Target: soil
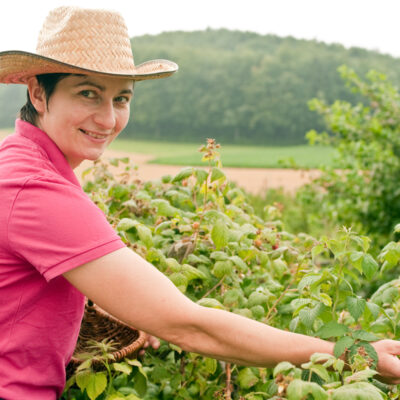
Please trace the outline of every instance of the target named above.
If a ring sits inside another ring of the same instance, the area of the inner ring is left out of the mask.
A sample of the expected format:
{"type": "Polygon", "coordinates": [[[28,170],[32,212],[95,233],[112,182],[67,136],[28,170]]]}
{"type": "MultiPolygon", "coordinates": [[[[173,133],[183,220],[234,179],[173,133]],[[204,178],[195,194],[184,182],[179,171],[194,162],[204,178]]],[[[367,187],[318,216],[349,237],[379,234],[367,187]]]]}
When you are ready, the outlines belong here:
{"type": "MultiPolygon", "coordinates": [[[[223,168],[228,179],[237,183],[239,187],[253,194],[260,194],[264,193],[266,189],[272,188],[276,189],[280,188],[289,193],[293,193],[300,187],[314,178],[318,177],[318,170],[299,171],[299,170],[288,169],[238,168],[223,168]]],[[[132,163],[139,167],[136,173],[138,178],[145,181],[159,179],[161,176],[169,174],[173,176],[179,172],[183,167],[179,166],[152,164],[147,163],[154,157],[148,155],[117,151],[108,149],[101,158],[106,159],[116,157],[129,157],[132,163]]],[[[75,171],[77,176],[81,181],[81,175],[83,171],[92,165],[92,161],[84,161],[75,171]]],[[[0,131],[0,141],[8,134],[4,131],[0,131]]],[[[114,168],[113,168],[114,173],[119,171],[114,168]]],[[[123,165],[119,168],[122,172],[123,165]]]]}
{"type": "MultiPolygon", "coordinates": [[[[298,188],[314,179],[318,176],[318,170],[298,171],[300,170],[286,169],[240,168],[232,168],[224,167],[223,170],[229,180],[236,182],[238,186],[253,194],[259,194],[264,193],[266,189],[273,188],[277,189],[280,188],[289,193],[294,193],[298,188]]],[[[154,157],[147,155],[111,150],[107,150],[102,157],[104,159],[116,157],[129,157],[132,163],[139,167],[136,173],[138,178],[145,181],[158,179],[165,175],[175,175],[184,167],[178,166],[151,164],[147,163],[154,157]]],[[[84,161],[75,171],[79,179],[84,170],[93,164],[89,161],[84,161]]],[[[120,169],[122,171],[124,167],[123,163],[120,169]]]]}

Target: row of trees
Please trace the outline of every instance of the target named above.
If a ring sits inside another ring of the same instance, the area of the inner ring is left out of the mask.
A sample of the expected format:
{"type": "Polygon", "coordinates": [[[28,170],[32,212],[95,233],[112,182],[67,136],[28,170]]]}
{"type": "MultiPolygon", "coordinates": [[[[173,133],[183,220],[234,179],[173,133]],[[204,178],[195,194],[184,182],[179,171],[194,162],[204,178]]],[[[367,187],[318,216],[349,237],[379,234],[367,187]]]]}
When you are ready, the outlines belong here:
{"type": "MultiPolygon", "coordinates": [[[[307,101],[316,96],[329,103],[338,98],[350,101],[356,100],[358,95],[347,92],[343,86],[337,71],[339,65],[346,64],[361,74],[372,68],[387,73],[392,83],[400,82],[400,60],[381,54],[357,48],[347,49],[340,45],[331,45],[310,41],[245,32],[209,29],[195,32],[171,32],[153,36],[148,35],[134,38],[132,42],[136,64],[153,58],[167,58],[177,62],[181,68],[173,77],[163,80],[141,82],[136,85],[132,116],[126,131],[127,137],[174,141],[201,142],[207,137],[213,137],[222,143],[273,144],[295,144],[304,143],[304,134],[310,129],[322,130],[323,122],[320,116],[309,111],[307,101]]],[[[25,97],[25,87],[0,86],[0,126],[12,126],[16,114],[25,97]]]]}

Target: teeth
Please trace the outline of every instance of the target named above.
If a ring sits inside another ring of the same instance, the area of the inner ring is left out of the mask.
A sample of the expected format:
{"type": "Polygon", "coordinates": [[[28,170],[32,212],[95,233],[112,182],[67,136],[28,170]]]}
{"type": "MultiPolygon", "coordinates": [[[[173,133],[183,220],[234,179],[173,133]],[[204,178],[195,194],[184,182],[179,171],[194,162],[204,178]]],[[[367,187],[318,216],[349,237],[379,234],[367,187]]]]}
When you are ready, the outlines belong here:
{"type": "Polygon", "coordinates": [[[107,136],[105,135],[99,135],[86,131],[82,129],[80,129],[83,133],[94,138],[101,139],[103,139],[107,136]]]}

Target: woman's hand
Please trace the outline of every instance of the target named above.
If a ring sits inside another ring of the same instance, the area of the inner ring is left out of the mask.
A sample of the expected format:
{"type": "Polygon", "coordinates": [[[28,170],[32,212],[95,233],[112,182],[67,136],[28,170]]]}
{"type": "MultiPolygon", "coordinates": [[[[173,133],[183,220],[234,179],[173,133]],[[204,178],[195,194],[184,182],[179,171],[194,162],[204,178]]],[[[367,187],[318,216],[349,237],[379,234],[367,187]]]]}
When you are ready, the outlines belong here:
{"type": "Polygon", "coordinates": [[[147,334],[146,334],[147,336],[143,349],[140,350],[138,354],[140,356],[144,356],[145,352],[145,348],[146,350],[150,345],[153,349],[157,350],[160,346],[160,341],[155,337],[151,335],[147,334]]]}
{"type": "Polygon", "coordinates": [[[392,384],[400,384],[400,359],[397,357],[400,356],[400,341],[390,340],[381,340],[372,344],[376,351],[378,355],[378,364],[377,369],[380,375],[378,378],[384,382],[392,384]]]}

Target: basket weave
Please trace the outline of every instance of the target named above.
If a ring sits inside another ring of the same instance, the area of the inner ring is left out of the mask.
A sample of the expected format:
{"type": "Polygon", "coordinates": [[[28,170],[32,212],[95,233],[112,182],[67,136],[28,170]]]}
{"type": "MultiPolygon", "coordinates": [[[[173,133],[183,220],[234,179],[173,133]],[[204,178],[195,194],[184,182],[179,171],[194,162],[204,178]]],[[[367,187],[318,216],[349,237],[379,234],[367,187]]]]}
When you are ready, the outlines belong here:
{"type": "MultiPolygon", "coordinates": [[[[117,350],[109,354],[113,355],[115,362],[119,361],[126,357],[136,357],[139,350],[143,347],[146,340],[146,334],[143,332],[130,327],[124,323],[113,317],[97,306],[90,301],[87,301],[78,339],[74,353],[67,367],[67,377],[71,376],[79,365],[84,361],[78,355],[90,352],[90,346],[92,346],[94,341],[100,342],[105,339],[112,340],[112,344],[117,350]]],[[[104,366],[101,360],[93,359],[92,366],[95,370],[103,369],[104,366]]]]}

